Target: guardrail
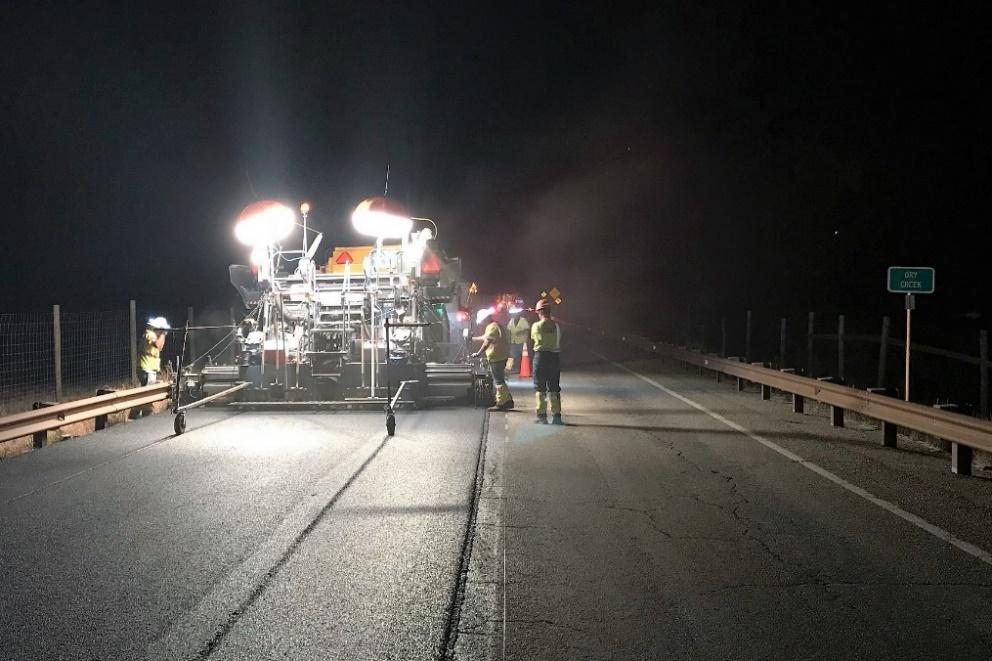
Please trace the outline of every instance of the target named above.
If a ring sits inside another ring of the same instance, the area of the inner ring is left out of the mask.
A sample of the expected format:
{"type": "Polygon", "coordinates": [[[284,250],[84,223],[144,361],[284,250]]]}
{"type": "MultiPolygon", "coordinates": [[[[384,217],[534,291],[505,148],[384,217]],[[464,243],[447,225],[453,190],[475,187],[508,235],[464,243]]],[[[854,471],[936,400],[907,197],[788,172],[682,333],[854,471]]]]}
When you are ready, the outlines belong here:
{"type": "Polygon", "coordinates": [[[720,374],[724,374],[738,378],[738,389],[742,391],[746,381],[761,385],[762,399],[769,399],[771,388],[793,394],[793,411],[802,413],[804,400],[809,399],[829,405],[831,409],[831,423],[835,426],[843,426],[844,411],[853,411],[882,422],[883,444],[888,447],[896,447],[897,427],[925,433],[951,442],[951,468],[954,473],[970,475],[974,448],[992,453],[992,422],[936,408],[904,401],[876,392],[860,390],[839,384],[800,375],[791,370],[775,370],[760,364],[748,364],[735,359],[706,354],[628,334],[621,339],[624,343],[636,348],[720,374]]]}
{"type": "Polygon", "coordinates": [[[41,407],[37,409],[0,418],[0,442],[8,441],[20,437],[33,436],[35,447],[42,447],[47,431],[57,429],[63,426],[97,418],[97,428],[102,428],[101,421],[105,422],[107,415],[138,406],[149,404],[170,398],[171,383],[162,383],[103,394],[84,399],[41,407]]]}

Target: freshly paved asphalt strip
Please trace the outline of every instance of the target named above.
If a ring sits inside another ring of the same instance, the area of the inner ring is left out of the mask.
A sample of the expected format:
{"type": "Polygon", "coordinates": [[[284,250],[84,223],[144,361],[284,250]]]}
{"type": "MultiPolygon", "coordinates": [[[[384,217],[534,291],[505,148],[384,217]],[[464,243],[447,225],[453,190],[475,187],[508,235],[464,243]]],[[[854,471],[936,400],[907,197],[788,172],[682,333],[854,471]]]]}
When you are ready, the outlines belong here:
{"type": "MultiPolygon", "coordinates": [[[[484,486],[456,644],[456,659],[838,659],[988,659],[992,654],[992,566],[863,495],[888,503],[982,552],[992,549],[988,481],[952,475],[945,456],[901,440],[902,450],[884,449],[874,429],[832,429],[824,418],[791,413],[784,399],[766,403],[732,386],[615,353],[603,361],[590,352],[577,352],[563,378],[566,427],[533,425],[529,411],[493,415],[489,429],[484,486]],[[756,436],[823,470],[819,472],[755,440],[756,436]]],[[[529,401],[525,382],[514,387],[518,404],[529,401]]]]}
{"type": "Polygon", "coordinates": [[[160,415],[59,444],[0,463],[0,659],[365,658],[436,658],[446,627],[475,480],[483,412],[471,408],[399,413],[398,435],[386,440],[382,413],[239,413],[206,409],[191,416],[187,434],[171,437],[171,416],[160,415]]]}

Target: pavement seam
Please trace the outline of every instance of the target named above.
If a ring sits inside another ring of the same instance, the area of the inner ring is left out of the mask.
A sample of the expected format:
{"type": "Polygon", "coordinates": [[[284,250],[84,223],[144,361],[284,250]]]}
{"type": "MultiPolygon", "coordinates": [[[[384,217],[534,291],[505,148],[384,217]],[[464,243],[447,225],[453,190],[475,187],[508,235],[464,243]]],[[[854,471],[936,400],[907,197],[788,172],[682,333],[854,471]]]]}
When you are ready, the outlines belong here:
{"type": "Polygon", "coordinates": [[[191,661],[206,659],[213,653],[246,611],[255,603],[275,577],[291,558],[309,535],[324,518],[347,490],[360,476],[386,445],[391,437],[385,435],[374,450],[360,465],[325,504],[316,515],[293,540],[276,562],[259,580],[257,584],[251,592],[216,630],[212,638],[202,647],[187,658],[191,661]]]}
{"type": "Polygon", "coordinates": [[[448,610],[448,616],[438,650],[438,659],[454,659],[455,647],[459,633],[459,627],[473,545],[477,526],[478,504],[484,480],[485,457],[490,421],[490,412],[486,410],[483,419],[474,478],[469,505],[469,517],[466,523],[461,552],[459,556],[457,576],[452,592],[448,610]]]}

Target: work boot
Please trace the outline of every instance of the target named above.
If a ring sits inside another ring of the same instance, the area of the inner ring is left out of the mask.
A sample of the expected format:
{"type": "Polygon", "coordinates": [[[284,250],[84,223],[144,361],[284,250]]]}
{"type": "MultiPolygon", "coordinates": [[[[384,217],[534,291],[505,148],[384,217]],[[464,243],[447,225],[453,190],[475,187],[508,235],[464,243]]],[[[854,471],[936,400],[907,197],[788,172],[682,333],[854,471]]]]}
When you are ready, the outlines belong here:
{"type": "Polygon", "coordinates": [[[547,415],[543,413],[538,413],[534,422],[537,424],[547,424],[547,415]]]}
{"type": "Polygon", "coordinates": [[[562,418],[560,413],[555,413],[554,415],[553,413],[551,424],[556,425],[564,425],[562,418]]]}
{"type": "Polygon", "coordinates": [[[504,406],[504,410],[510,410],[514,409],[515,405],[514,401],[511,399],[505,403],[504,406]]]}

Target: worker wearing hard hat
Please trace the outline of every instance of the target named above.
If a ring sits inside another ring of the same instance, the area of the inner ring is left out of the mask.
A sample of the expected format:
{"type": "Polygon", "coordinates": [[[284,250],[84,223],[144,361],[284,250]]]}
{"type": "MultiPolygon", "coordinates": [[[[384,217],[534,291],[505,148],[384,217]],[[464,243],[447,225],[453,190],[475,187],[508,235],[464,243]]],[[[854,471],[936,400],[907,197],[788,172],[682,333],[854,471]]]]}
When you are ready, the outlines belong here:
{"type": "Polygon", "coordinates": [[[527,342],[530,336],[530,322],[522,315],[523,309],[518,307],[513,307],[509,310],[511,318],[507,325],[510,337],[511,352],[511,358],[512,362],[509,371],[519,373],[521,364],[524,344],[527,342]]]}
{"type": "Polygon", "coordinates": [[[167,333],[171,328],[164,317],[156,317],[148,320],[143,338],[141,355],[139,365],[139,378],[142,386],[154,384],[158,381],[158,373],[161,368],[161,352],[164,347],[167,333]]]}
{"type": "Polygon", "coordinates": [[[548,407],[552,417],[551,424],[562,425],[560,391],[560,353],[561,331],[560,324],[552,319],[551,301],[542,298],[535,307],[540,319],[531,326],[531,335],[534,351],[533,377],[536,394],[536,422],[544,424],[548,422],[548,407]]]}
{"type": "Polygon", "coordinates": [[[478,325],[485,325],[485,329],[482,335],[472,339],[483,342],[481,348],[471,356],[478,357],[484,352],[490,366],[496,393],[495,405],[489,410],[505,411],[510,410],[514,407],[512,395],[506,383],[505,372],[510,348],[508,331],[494,318],[495,311],[491,308],[479,310],[476,320],[478,325]]]}
{"type": "MultiPolygon", "coordinates": [[[[145,331],[140,341],[140,353],[138,375],[140,385],[145,386],[157,383],[158,379],[158,374],[161,368],[161,352],[164,347],[167,333],[171,329],[166,319],[162,317],[156,317],[148,320],[145,327],[145,331]]],[[[148,404],[131,409],[130,417],[139,418],[152,413],[152,405],[148,404]]]]}

